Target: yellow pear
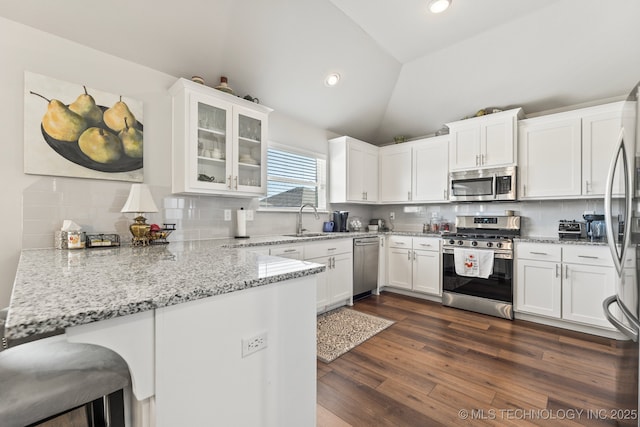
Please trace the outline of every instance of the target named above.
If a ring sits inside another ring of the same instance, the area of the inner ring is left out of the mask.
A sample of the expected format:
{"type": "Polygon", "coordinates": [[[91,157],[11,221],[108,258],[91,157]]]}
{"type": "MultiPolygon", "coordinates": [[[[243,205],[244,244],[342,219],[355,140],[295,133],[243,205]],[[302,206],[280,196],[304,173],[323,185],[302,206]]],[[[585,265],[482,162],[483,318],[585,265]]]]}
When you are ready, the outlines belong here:
{"type": "Polygon", "coordinates": [[[103,117],[104,123],[111,129],[116,132],[119,132],[126,127],[125,118],[134,127],[136,123],[136,119],[129,109],[127,104],[122,101],[122,96],[120,100],[104,112],[103,117]]]}
{"type": "Polygon", "coordinates": [[[82,133],[78,141],[80,150],[91,159],[99,163],[113,163],[121,158],[123,149],[121,141],[117,136],[110,132],[101,128],[95,127],[91,127],[82,133]]]}
{"type": "Polygon", "coordinates": [[[97,106],[93,97],[89,95],[85,86],[83,86],[84,90],[84,94],[79,95],[77,99],[73,103],[69,105],[69,109],[74,112],[85,118],[89,125],[91,126],[99,124],[102,120],[103,114],[102,110],[97,106]]]}
{"type": "Polygon", "coordinates": [[[29,92],[40,97],[49,102],[47,110],[42,119],[42,125],[46,133],[51,137],[57,140],[68,142],[73,142],[77,141],[81,134],[87,129],[88,125],[86,121],[83,117],[69,109],[65,104],[58,100],[54,99],[50,100],[39,94],[34,92],[29,92]]]}
{"type": "Polygon", "coordinates": [[[128,157],[137,158],[143,158],[143,133],[128,124],[128,120],[125,116],[125,128],[119,132],[118,136],[122,142],[124,152],[128,157]]]}

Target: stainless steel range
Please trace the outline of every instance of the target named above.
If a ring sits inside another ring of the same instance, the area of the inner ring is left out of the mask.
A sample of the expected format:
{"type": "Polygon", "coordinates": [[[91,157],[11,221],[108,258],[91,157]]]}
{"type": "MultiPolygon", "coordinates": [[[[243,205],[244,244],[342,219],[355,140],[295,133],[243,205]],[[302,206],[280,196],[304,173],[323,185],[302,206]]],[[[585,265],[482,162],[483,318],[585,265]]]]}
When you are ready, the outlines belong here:
{"type": "Polygon", "coordinates": [[[521,216],[457,216],[456,221],[456,233],[443,235],[443,294],[442,303],[445,305],[509,319],[513,319],[513,238],[520,235],[521,216]]]}

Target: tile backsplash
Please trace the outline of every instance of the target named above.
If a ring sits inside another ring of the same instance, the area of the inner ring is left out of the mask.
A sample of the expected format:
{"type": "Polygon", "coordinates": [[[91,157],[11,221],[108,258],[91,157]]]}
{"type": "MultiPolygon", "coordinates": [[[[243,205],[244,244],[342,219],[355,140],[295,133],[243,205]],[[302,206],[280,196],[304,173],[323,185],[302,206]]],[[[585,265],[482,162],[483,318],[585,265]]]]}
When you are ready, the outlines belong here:
{"type": "MultiPolygon", "coordinates": [[[[54,231],[60,229],[63,220],[68,219],[77,223],[87,232],[118,233],[126,244],[130,238],[128,227],[133,221],[134,214],[120,212],[128,196],[131,183],[123,182],[64,178],[41,177],[23,191],[23,248],[45,248],[54,246],[54,231]]],[[[257,211],[259,199],[203,196],[172,195],[169,187],[151,185],[150,188],[160,212],[146,214],[148,223],[176,223],[176,231],[169,237],[169,241],[194,240],[233,237],[235,233],[235,211],[241,208],[255,210],[254,221],[247,221],[247,234],[252,235],[286,234],[295,232],[297,214],[293,212],[271,212],[257,211]],[[232,221],[224,221],[224,213],[227,209],[232,211],[232,221]]],[[[362,205],[334,205],[329,210],[349,210],[351,218],[360,217],[365,225],[372,218],[383,218],[398,231],[422,231],[422,225],[429,222],[433,213],[452,223],[457,215],[482,213],[491,214],[504,214],[504,210],[514,210],[515,214],[523,217],[522,235],[542,237],[556,236],[558,219],[581,220],[583,211],[590,210],[603,213],[603,200],[558,200],[554,201],[533,201],[509,203],[477,203],[426,205],[414,205],[405,210],[403,205],[366,206],[362,205]],[[396,220],[388,220],[393,211],[396,220]]],[[[309,209],[304,211],[304,227],[312,231],[322,231],[322,222],[329,219],[329,213],[323,211],[317,221],[309,209]]]]}

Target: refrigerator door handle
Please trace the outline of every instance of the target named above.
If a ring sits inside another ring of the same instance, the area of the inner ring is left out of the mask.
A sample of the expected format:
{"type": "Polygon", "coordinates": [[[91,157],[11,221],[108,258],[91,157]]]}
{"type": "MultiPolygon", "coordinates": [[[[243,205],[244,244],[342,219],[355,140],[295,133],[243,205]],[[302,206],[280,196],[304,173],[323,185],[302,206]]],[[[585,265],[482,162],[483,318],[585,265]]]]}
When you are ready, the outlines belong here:
{"type": "Polygon", "coordinates": [[[613,224],[611,220],[613,216],[612,206],[614,177],[617,164],[621,154],[623,166],[623,177],[625,185],[625,225],[630,224],[631,222],[632,204],[633,178],[629,172],[626,148],[624,144],[624,128],[622,128],[619,134],[617,143],[610,164],[608,171],[605,192],[604,204],[606,232],[608,245],[611,252],[615,267],[619,276],[623,274],[623,265],[626,253],[626,249],[630,242],[630,235],[629,226],[625,227],[622,244],[620,250],[618,250],[616,235],[613,228],[613,224]]]}
{"type": "Polygon", "coordinates": [[[624,309],[622,305],[618,303],[617,297],[618,296],[614,295],[609,297],[603,301],[603,307],[605,316],[610,323],[614,325],[617,329],[634,342],[638,342],[638,332],[640,329],[640,324],[635,318],[628,316],[624,309]],[[628,326],[624,324],[619,320],[615,317],[614,317],[609,308],[614,302],[618,305],[625,316],[633,326],[633,328],[628,326]]]}

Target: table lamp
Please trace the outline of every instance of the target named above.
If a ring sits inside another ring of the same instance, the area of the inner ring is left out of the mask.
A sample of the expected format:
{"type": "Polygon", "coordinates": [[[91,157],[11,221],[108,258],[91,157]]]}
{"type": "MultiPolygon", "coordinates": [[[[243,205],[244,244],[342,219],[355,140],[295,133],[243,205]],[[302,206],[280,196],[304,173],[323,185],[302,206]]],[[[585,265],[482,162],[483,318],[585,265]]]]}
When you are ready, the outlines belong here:
{"type": "Polygon", "coordinates": [[[147,185],[143,184],[132,184],[128,198],[121,212],[126,213],[135,213],[138,215],[134,219],[134,223],[129,226],[132,237],[132,244],[145,246],[149,244],[150,225],[146,223],[146,219],[142,213],[159,212],[154,202],[150,191],[147,185]]]}

